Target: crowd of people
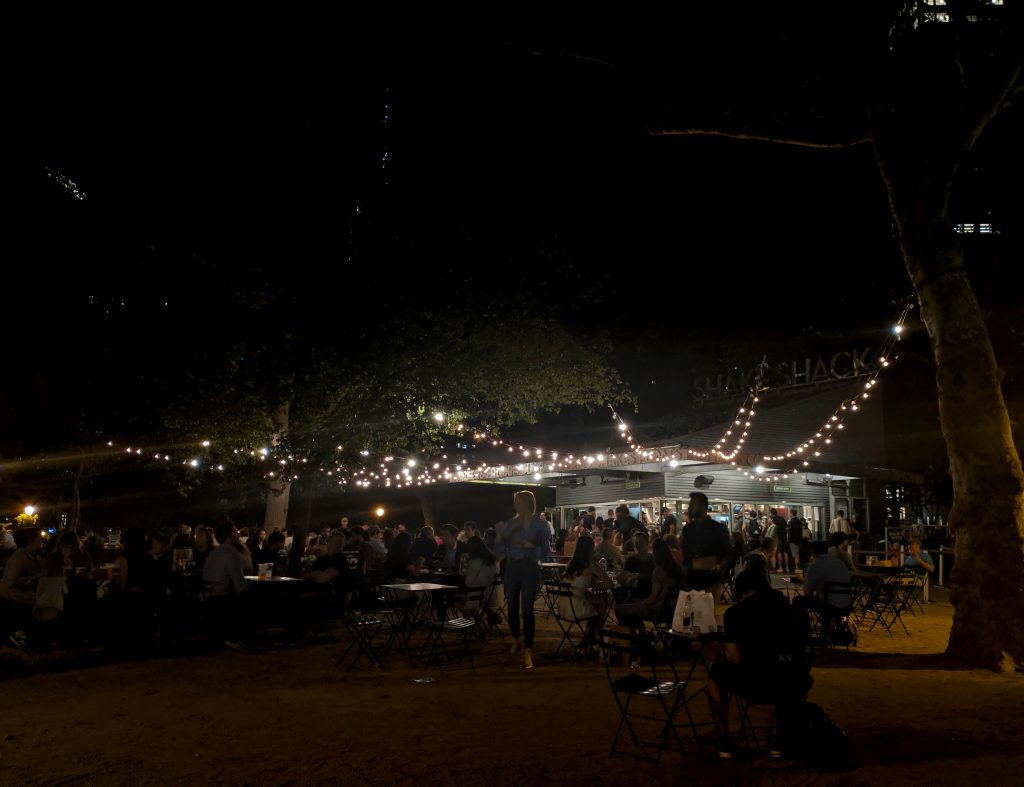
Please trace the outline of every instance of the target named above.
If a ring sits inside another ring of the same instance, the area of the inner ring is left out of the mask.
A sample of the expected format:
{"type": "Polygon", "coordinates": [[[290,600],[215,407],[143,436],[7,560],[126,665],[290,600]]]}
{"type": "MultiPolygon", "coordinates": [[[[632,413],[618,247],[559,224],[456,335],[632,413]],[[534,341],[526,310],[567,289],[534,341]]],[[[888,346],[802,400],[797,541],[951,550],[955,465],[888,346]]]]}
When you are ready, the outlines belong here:
{"type": "MultiPolygon", "coordinates": [[[[302,535],[289,530],[239,529],[227,519],[215,527],[182,525],[174,533],[128,530],[122,534],[66,531],[47,542],[42,531],[31,527],[15,531],[0,580],[0,614],[10,645],[29,651],[96,634],[109,646],[129,649],[151,644],[187,618],[202,619],[212,642],[245,649],[254,630],[277,627],[283,645],[297,645],[319,623],[342,615],[347,604],[370,609],[384,585],[422,580],[426,572],[461,578],[462,587],[486,589],[484,596],[461,603],[461,614],[496,616],[502,598],[514,653],[521,653],[525,670],[534,668],[535,608],[544,577],[541,565],[554,553],[570,558],[558,577],[569,591],[559,599],[558,615],[578,621],[585,632],[578,655],[595,655],[599,627],[609,620],[635,632],[670,624],[680,591],[707,590],[719,601],[725,588],[732,588],[732,605],[724,616],[725,658],[710,671],[708,695],[719,732],[719,754],[729,756],[728,699],[734,692],[760,693],[770,684],[784,688],[779,722],[784,727],[785,703],[806,690],[806,679],[792,662],[804,649],[811,614],[818,614],[826,631],[831,620],[845,613],[851,600],[828,596],[827,586],[849,583],[856,568],[848,548],[850,533],[839,511],[830,540],[809,543],[805,523],[794,515],[788,521],[772,510],[769,527],[753,538],[712,518],[705,494],[693,492],[681,526],[667,509],[657,527],[644,524],[623,505],[601,518],[592,508],[570,528],[557,534],[529,491],[513,496],[514,516],[485,529],[472,522],[417,529],[342,522],[302,535]],[[802,592],[792,602],[772,588],[772,574],[781,570],[803,571],[802,592]],[[289,592],[267,593],[258,576],[301,578],[289,592]]],[[[905,561],[906,569],[926,576],[935,570],[934,560],[912,540],[905,561]]]]}

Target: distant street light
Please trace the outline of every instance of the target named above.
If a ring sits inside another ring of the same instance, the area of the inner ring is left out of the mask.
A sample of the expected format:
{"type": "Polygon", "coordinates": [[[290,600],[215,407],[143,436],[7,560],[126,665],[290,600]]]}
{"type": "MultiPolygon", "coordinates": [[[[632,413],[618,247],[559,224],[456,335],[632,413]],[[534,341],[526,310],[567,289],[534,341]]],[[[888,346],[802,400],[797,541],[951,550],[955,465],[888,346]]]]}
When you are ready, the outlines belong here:
{"type": "Polygon", "coordinates": [[[24,509],[24,513],[29,516],[35,515],[36,511],[36,507],[32,505],[27,505],[24,509]]]}
{"type": "Polygon", "coordinates": [[[382,518],[383,517],[385,513],[385,509],[382,507],[377,507],[374,512],[375,514],[378,518],[382,518]]]}

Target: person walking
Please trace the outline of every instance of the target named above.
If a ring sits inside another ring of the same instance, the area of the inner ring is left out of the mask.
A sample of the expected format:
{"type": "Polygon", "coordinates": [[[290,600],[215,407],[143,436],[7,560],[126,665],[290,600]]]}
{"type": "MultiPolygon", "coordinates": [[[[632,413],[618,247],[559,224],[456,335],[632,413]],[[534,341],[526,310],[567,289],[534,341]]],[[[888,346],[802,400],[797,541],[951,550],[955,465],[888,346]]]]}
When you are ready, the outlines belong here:
{"type": "Polygon", "coordinates": [[[506,555],[504,581],[508,613],[508,624],[514,640],[511,650],[512,655],[523,649],[524,667],[528,670],[533,668],[532,652],[535,634],[535,618],[534,607],[541,580],[539,561],[549,553],[549,529],[547,523],[537,515],[537,503],[532,492],[523,490],[514,495],[515,516],[503,524],[498,535],[506,555]],[[522,630],[520,626],[520,608],[522,616],[522,630]]]}

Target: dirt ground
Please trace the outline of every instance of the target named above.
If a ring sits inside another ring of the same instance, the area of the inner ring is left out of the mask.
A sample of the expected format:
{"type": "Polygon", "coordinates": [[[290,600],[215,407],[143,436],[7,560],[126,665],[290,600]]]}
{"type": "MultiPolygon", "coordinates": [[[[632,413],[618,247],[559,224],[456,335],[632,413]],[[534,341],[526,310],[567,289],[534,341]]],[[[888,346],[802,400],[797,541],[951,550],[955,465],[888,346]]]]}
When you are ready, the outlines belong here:
{"type": "MultiPolygon", "coordinates": [[[[0,785],[312,785],[316,784],[443,785],[765,784],[769,785],[1020,784],[1024,758],[1018,739],[1024,726],[1024,677],[950,669],[941,656],[953,611],[940,590],[924,615],[909,620],[912,636],[869,633],[852,652],[831,654],[817,662],[812,696],[849,735],[855,768],[845,774],[820,774],[803,765],[762,759],[727,761],[691,751],[668,750],[659,767],[627,757],[608,758],[607,750],[618,719],[602,668],[594,661],[569,666],[567,659],[550,660],[556,641],[552,622],[541,619],[535,671],[524,672],[498,641],[482,647],[475,672],[424,670],[395,658],[386,672],[362,667],[348,674],[333,667],[341,645],[319,640],[294,649],[268,647],[251,655],[229,651],[20,674],[0,682],[0,785]],[[432,684],[415,684],[411,679],[428,674],[439,678],[432,684]]],[[[695,704],[706,717],[704,697],[695,704]]]]}

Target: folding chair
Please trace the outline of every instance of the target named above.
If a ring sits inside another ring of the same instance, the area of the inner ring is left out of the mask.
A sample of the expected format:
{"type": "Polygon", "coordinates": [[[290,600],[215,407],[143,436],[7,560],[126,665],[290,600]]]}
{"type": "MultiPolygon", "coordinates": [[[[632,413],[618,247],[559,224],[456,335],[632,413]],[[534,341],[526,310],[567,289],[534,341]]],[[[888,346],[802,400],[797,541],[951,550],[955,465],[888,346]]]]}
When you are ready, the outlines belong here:
{"type": "MultiPolygon", "coordinates": [[[[447,633],[458,635],[462,640],[462,649],[454,663],[460,666],[464,658],[468,657],[472,668],[475,673],[475,665],[469,645],[471,639],[478,635],[478,629],[475,617],[457,617],[443,621],[433,620],[426,620],[427,640],[419,654],[426,664],[436,663],[443,675],[444,663],[453,663],[443,637],[447,633]]],[[[478,599],[483,598],[483,588],[473,591],[478,599]]],[[[467,601],[471,596],[471,591],[466,591],[467,601]]]]}
{"type": "Polygon", "coordinates": [[[578,649],[586,637],[585,623],[595,616],[580,618],[576,610],[575,597],[570,584],[566,582],[547,582],[545,586],[552,613],[563,635],[554,653],[556,657],[563,646],[568,643],[573,653],[573,664],[579,656],[578,649]],[[560,603],[564,603],[568,610],[568,614],[564,614],[565,610],[560,609],[560,603]],[[577,632],[579,636],[579,640],[573,640],[577,632]]]}
{"type": "Polygon", "coordinates": [[[340,666],[354,649],[355,651],[346,669],[347,672],[351,671],[361,656],[369,661],[371,666],[376,665],[383,669],[387,669],[385,663],[373,644],[373,640],[384,625],[384,619],[378,616],[349,611],[342,618],[342,624],[348,633],[351,639],[349,646],[337,659],[336,666],[340,666]]]}
{"type": "Polygon", "coordinates": [[[375,614],[382,617],[389,630],[389,636],[382,650],[385,658],[395,649],[402,653],[411,654],[411,649],[410,645],[413,611],[419,600],[414,594],[405,594],[389,588],[383,588],[383,595],[376,600],[381,607],[375,614]]]}
{"type": "Polygon", "coordinates": [[[915,608],[923,614],[925,614],[925,609],[922,602],[926,597],[926,584],[928,580],[927,576],[911,572],[902,575],[907,595],[907,609],[912,615],[916,616],[915,608]]]}
{"type": "Polygon", "coordinates": [[[875,617],[868,631],[872,631],[880,623],[891,637],[896,623],[900,624],[909,637],[909,631],[902,619],[902,615],[909,603],[909,591],[917,585],[905,583],[905,576],[897,574],[883,577],[877,590],[872,596],[872,602],[868,608],[868,613],[875,617]]]}
{"type": "MultiPolygon", "coordinates": [[[[833,609],[833,614],[830,616],[828,630],[820,632],[820,642],[827,647],[832,646],[832,638],[838,622],[856,636],[856,626],[852,619],[852,613],[855,601],[858,595],[858,586],[853,582],[825,582],[824,587],[824,603],[833,609]]],[[[848,649],[855,642],[850,642],[844,646],[848,649]]]]}
{"type": "Polygon", "coordinates": [[[691,730],[699,752],[704,751],[697,727],[714,726],[714,721],[696,722],[690,708],[690,703],[698,696],[706,691],[707,686],[706,679],[696,690],[692,690],[695,684],[694,676],[698,666],[703,666],[705,677],[710,670],[710,665],[703,651],[710,643],[717,646],[720,658],[723,654],[723,637],[720,632],[688,635],[673,631],[668,628],[658,627],[653,634],[661,638],[663,651],[668,661],[677,690],[672,709],[673,720],[681,708],[685,711],[688,721],[684,724],[673,724],[677,727],[686,726],[691,730]]]}
{"type": "Polygon", "coordinates": [[[620,720],[609,751],[609,758],[615,755],[624,729],[628,732],[633,744],[639,749],[645,747],[656,748],[656,757],[646,757],[638,752],[618,752],[625,755],[651,760],[657,765],[672,735],[682,751],[683,745],[673,720],[673,713],[676,707],[676,694],[686,686],[676,680],[662,680],[658,673],[656,652],[650,639],[644,634],[619,632],[601,629],[599,633],[606,674],[613,697],[620,713],[620,720]],[[658,724],[657,742],[641,739],[637,733],[636,721],[650,722],[658,724]],[[633,702],[640,702],[645,710],[640,712],[633,709],[633,702]]]}

